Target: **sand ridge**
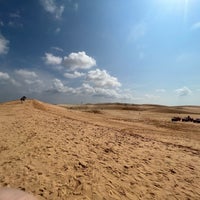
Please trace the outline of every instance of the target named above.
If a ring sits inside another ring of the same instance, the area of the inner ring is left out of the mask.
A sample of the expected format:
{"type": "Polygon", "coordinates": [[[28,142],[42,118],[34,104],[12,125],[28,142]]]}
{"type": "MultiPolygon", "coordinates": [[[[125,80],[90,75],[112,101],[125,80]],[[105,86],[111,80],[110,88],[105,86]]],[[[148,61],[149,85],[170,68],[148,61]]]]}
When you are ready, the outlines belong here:
{"type": "MultiPolygon", "coordinates": [[[[124,108],[119,105],[109,105],[112,109],[92,105],[84,109],[72,109],[49,104],[35,100],[29,100],[22,104],[18,101],[9,102],[0,104],[0,186],[19,188],[32,193],[42,200],[47,199],[91,199],[98,200],[111,199],[115,200],[154,199],[200,199],[200,133],[199,124],[187,123],[188,124],[170,122],[170,117],[177,113],[171,108],[163,108],[158,112],[159,106],[146,105],[133,109],[124,108]]],[[[188,106],[182,113],[176,112],[180,115],[191,112],[188,106]]],[[[199,110],[191,108],[197,118],[199,110]]]]}

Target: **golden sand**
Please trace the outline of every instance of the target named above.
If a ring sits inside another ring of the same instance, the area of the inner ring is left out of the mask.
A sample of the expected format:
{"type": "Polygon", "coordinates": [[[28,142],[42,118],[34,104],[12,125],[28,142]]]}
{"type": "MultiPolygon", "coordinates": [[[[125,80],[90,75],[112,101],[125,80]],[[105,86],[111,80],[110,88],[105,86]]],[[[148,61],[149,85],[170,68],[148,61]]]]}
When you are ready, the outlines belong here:
{"type": "Polygon", "coordinates": [[[163,199],[200,199],[200,124],[179,122],[171,122],[171,116],[185,116],[200,117],[200,107],[171,107],[148,105],[138,105],[108,104],[73,106],[58,106],[45,103],[35,100],[29,100],[23,103],[15,101],[0,104],[0,187],[7,187],[18,188],[33,194],[40,200],[112,200],[163,199]]]}

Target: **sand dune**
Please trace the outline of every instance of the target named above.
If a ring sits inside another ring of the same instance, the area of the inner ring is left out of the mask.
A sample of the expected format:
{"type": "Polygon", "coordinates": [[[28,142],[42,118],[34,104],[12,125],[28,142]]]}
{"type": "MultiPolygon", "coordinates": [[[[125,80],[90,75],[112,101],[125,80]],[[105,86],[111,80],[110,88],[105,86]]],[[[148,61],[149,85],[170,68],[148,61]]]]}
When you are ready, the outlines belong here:
{"type": "Polygon", "coordinates": [[[88,199],[99,200],[126,200],[149,199],[200,199],[200,124],[178,122],[173,124],[170,120],[173,116],[185,116],[190,115],[195,118],[200,116],[200,107],[170,107],[150,105],[133,105],[111,104],[72,106],[63,105],[59,106],[49,104],[35,100],[29,100],[22,104],[18,101],[14,101],[0,104],[0,186],[16,188],[32,193],[40,200],[76,200],[88,199]]]}

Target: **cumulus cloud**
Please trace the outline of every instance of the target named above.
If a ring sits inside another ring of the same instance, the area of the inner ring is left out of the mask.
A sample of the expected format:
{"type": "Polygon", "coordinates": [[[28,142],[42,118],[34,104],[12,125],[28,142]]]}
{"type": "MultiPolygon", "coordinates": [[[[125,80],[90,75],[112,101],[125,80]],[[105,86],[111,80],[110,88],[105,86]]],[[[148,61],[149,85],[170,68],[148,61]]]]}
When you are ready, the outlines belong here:
{"type": "Polygon", "coordinates": [[[73,73],[64,73],[64,77],[71,79],[79,78],[85,76],[85,73],[81,73],[81,72],[76,71],[73,73]]]}
{"type": "Polygon", "coordinates": [[[109,98],[119,98],[120,96],[120,95],[116,90],[109,88],[101,88],[93,86],[91,86],[91,85],[87,83],[83,83],[81,87],[76,89],[77,94],[80,94],[93,96],[109,98]]]}
{"type": "Polygon", "coordinates": [[[9,45],[8,47],[9,43],[9,40],[5,39],[5,37],[4,36],[0,34],[0,55],[3,54],[7,54],[9,49],[9,45]]]}
{"type": "MultiPolygon", "coordinates": [[[[117,100],[122,99],[126,99],[130,100],[131,96],[124,92],[119,89],[120,84],[115,77],[110,76],[105,70],[93,70],[96,72],[100,72],[99,74],[100,78],[98,79],[97,73],[92,73],[90,70],[90,80],[84,79],[76,81],[76,87],[74,86],[72,80],[71,86],[69,80],[67,83],[63,80],[47,74],[43,74],[37,71],[37,74],[34,70],[20,69],[14,71],[12,78],[8,73],[0,72],[0,84],[4,86],[4,89],[8,88],[12,88],[17,94],[21,94],[20,92],[26,93],[26,95],[36,95],[41,94],[45,92],[53,98],[59,94],[59,98],[67,99],[67,95],[70,95],[70,98],[76,101],[78,99],[82,98],[93,99],[91,98],[98,99],[106,99],[111,100],[115,99],[117,100]],[[81,85],[77,85],[78,82],[81,85]]],[[[83,76],[86,77],[87,75],[86,73],[82,73],[77,71],[72,72],[74,73],[64,73],[65,77],[70,78],[78,78],[83,76]]]]}
{"type": "Polygon", "coordinates": [[[62,80],[56,79],[53,80],[53,85],[55,89],[62,92],[64,90],[64,86],[62,82],[60,81],[62,80]]]}
{"type": "Polygon", "coordinates": [[[117,99],[130,100],[128,101],[135,99],[132,94],[128,93],[124,91],[121,91],[115,88],[105,88],[93,86],[87,83],[83,83],[81,87],[76,90],[78,94],[88,95],[91,96],[98,97],[109,98],[113,100],[113,99],[117,99]]]}
{"type": "Polygon", "coordinates": [[[126,98],[126,95],[121,94],[114,88],[102,88],[94,86],[91,85],[87,83],[83,83],[80,87],[75,88],[69,87],[63,84],[63,82],[59,79],[55,78],[52,82],[52,87],[47,91],[49,92],[67,94],[79,95],[95,97],[112,98],[119,99],[126,98]]]}
{"type": "Polygon", "coordinates": [[[10,81],[14,86],[18,86],[18,87],[22,85],[14,79],[12,78],[11,77],[10,81]]]}
{"type": "Polygon", "coordinates": [[[121,84],[116,77],[111,76],[106,70],[95,69],[97,70],[93,70],[89,71],[87,77],[87,81],[88,81],[96,86],[101,87],[120,87],[121,85],[121,84]]]}
{"type": "Polygon", "coordinates": [[[24,78],[29,79],[33,79],[38,77],[38,76],[34,71],[30,71],[23,69],[18,69],[20,70],[16,70],[15,72],[18,76],[19,75],[24,78]]]}
{"type": "Polygon", "coordinates": [[[33,71],[31,71],[23,69],[18,69],[20,70],[16,70],[15,73],[17,76],[16,78],[18,82],[15,81],[15,83],[13,82],[14,85],[23,85],[24,87],[28,87],[27,89],[30,91],[34,92],[36,91],[40,91],[42,89],[43,85],[43,81],[39,79],[39,76],[33,71]],[[32,87],[29,88],[28,85],[32,87]]]}
{"type": "Polygon", "coordinates": [[[81,92],[84,93],[91,95],[95,94],[95,89],[90,85],[86,83],[83,83],[81,87],[79,88],[80,94],[81,92]]]}
{"type": "Polygon", "coordinates": [[[41,4],[46,11],[55,16],[56,19],[60,19],[64,10],[64,6],[62,5],[58,6],[60,5],[57,5],[55,0],[40,0],[41,4]]]}
{"type": "Polygon", "coordinates": [[[78,94],[96,97],[110,98],[119,99],[125,98],[125,96],[121,94],[119,88],[121,85],[121,84],[117,79],[117,78],[112,76],[105,70],[95,69],[97,70],[93,70],[89,71],[84,82],[82,83],[81,87],[75,89],[75,93],[78,94]]]}
{"type": "Polygon", "coordinates": [[[45,55],[44,59],[46,64],[53,65],[58,65],[62,63],[62,58],[57,56],[52,55],[54,54],[49,53],[45,53],[45,55]]]}
{"type": "Polygon", "coordinates": [[[191,26],[191,30],[193,31],[194,30],[200,29],[200,22],[198,22],[196,23],[191,26]]]}
{"type": "Polygon", "coordinates": [[[9,84],[10,83],[14,85],[15,86],[20,86],[20,83],[19,83],[8,74],[9,73],[0,72],[0,78],[1,84],[2,82],[5,83],[5,82],[9,84]]]}
{"type": "Polygon", "coordinates": [[[55,92],[64,93],[71,92],[69,93],[74,93],[75,90],[72,88],[68,87],[63,84],[61,80],[56,78],[56,79],[53,80],[53,86],[50,90],[55,92]]]}
{"type": "Polygon", "coordinates": [[[25,83],[26,83],[30,85],[35,84],[42,84],[43,82],[43,81],[38,79],[34,80],[27,80],[26,78],[25,83]]]}
{"type": "Polygon", "coordinates": [[[184,86],[184,87],[177,89],[175,91],[178,96],[186,96],[191,95],[192,91],[187,87],[184,86]]]}
{"type": "MultiPolygon", "coordinates": [[[[102,70],[98,69],[88,71],[83,73],[81,70],[89,70],[91,67],[96,66],[96,60],[88,55],[83,51],[75,53],[73,52],[67,56],[63,58],[55,56],[49,53],[46,53],[44,59],[46,64],[57,65],[63,66],[67,67],[68,71],[64,73],[63,67],[60,71],[66,79],[74,79],[84,77],[84,79],[78,79],[75,85],[80,84],[78,87],[73,87],[74,82],[72,80],[71,85],[67,86],[62,79],[54,78],[50,85],[46,90],[49,94],[60,93],[61,96],[68,94],[71,94],[76,96],[89,97],[87,98],[93,97],[97,97],[113,99],[129,99],[133,97],[130,94],[124,93],[120,90],[121,84],[116,77],[110,75],[106,70],[102,70]]],[[[51,48],[57,51],[63,51],[61,48],[61,50],[57,47],[53,47],[51,48]]],[[[27,83],[31,83],[30,79],[27,83]]],[[[70,82],[67,83],[70,84],[70,82]]]]}
{"type": "Polygon", "coordinates": [[[93,58],[89,56],[83,51],[82,52],[74,53],[69,54],[68,56],[64,57],[64,61],[63,62],[65,66],[72,70],[81,69],[89,69],[94,66],[96,66],[96,60],[93,58]]]}
{"type": "Polygon", "coordinates": [[[0,80],[9,80],[10,78],[9,74],[2,72],[0,72],[0,80]]]}

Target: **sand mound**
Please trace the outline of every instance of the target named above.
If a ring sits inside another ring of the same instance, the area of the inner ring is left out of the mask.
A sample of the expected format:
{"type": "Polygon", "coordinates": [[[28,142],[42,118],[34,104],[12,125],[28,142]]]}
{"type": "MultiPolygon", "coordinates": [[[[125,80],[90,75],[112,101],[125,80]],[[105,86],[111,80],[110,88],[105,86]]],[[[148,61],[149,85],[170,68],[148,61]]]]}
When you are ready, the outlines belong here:
{"type": "Polygon", "coordinates": [[[48,110],[48,106],[41,102],[36,100],[32,100],[31,102],[34,108],[37,109],[41,110],[46,111],[48,110]]]}
{"type": "Polygon", "coordinates": [[[130,105],[105,105],[100,108],[95,105],[88,105],[87,110],[98,110],[102,112],[86,112],[82,109],[71,109],[49,104],[36,100],[28,100],[23,103],[15,101],[0,104],[0,187],[6,187],[19,188],[33,194],[40,200],[68,200],[83,199],[100,200],[107,199],[111,200],[158,199],[200,199],[200,139],[199,124],[189,123],[174,123],[170,121],[172,113],[162,107],[157,107],[148,105],[138,105],[138,111],[133,104],[131,109],[122,109],[130,105]],[[162,112],[154,111],[160,108],[162,112]],[[109,106],[109,110],[104,108],[109,106]]]}

